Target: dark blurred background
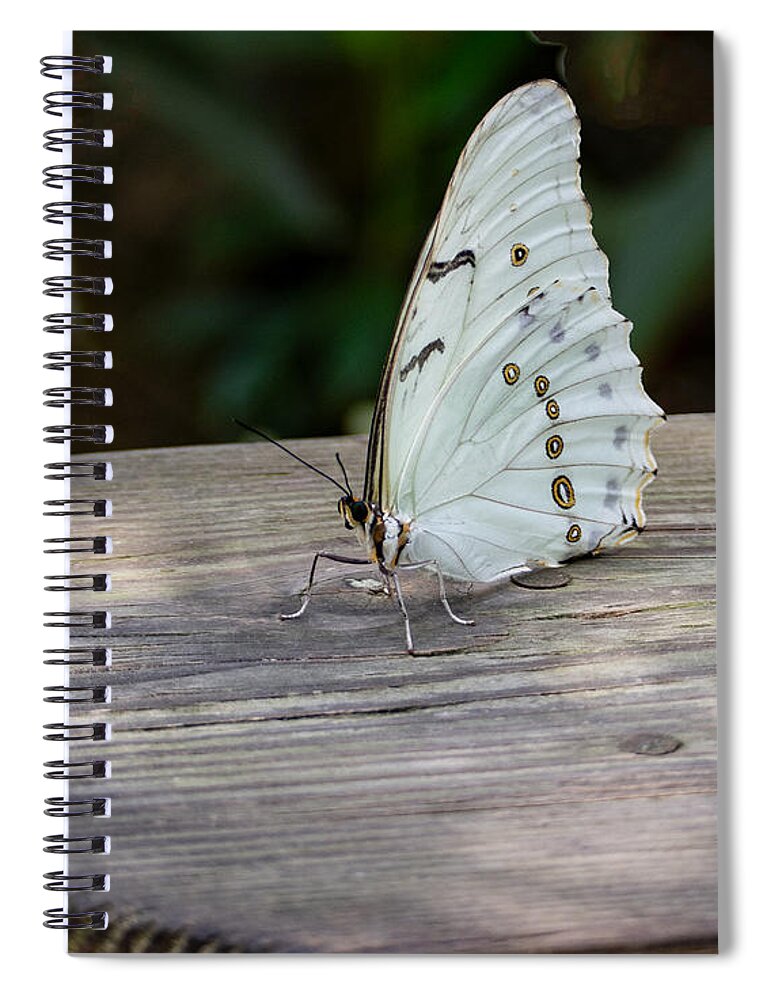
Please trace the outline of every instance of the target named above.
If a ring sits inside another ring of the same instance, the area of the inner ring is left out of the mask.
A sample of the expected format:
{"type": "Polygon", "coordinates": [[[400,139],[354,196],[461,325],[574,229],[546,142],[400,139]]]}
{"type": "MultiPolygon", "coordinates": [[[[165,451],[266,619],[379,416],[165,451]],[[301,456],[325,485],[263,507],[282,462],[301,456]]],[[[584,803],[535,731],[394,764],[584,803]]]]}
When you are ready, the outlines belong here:
{"type": "MultiPolygon", "coordinates": [[[[75,236],[113,236],[115,258],[103,266],[79,266],[80,273],[107,273],[115,279],[114,335],[80,335],[74,348],[112,347],[116,364],[107,381],[115,393],[116,447],[129,448],[236,440],[242,435],[229,420],[235,414],[283,437],[365,431],[399,306],[421,245],[463,144],[484,114],[506,92],[527,81],[546,76],[566,84],[582,120],[582,175],[598,241],[608,255],[614,304],[635,322],[632,346],[643,361],[647,390],[669,413],[714,409],[712,33],[703,32],[171,32],[76,32],[75,54],[112,54],[115,72],[105,85],[115,96],[115,147],[79,158],[113,165],[115,223],[96,227],[79,222],[75,236]]],[[[80,112],[75,125],[104,126],[104,113],[80,112]]],[[[84,296],[74,307],[95,308],[84,296]]]]}

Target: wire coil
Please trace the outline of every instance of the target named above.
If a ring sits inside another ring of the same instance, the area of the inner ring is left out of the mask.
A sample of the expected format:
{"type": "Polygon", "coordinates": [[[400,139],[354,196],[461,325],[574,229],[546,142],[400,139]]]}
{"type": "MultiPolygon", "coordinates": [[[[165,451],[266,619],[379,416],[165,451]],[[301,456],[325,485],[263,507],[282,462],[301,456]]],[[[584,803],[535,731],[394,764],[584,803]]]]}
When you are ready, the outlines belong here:
{"type": "Polygon", "coordinates": [[[95,74],[103,74],[111,72],[111,57],[99,55],[91,56],[54,55],[41,58],[40,62],[43,68],[39,72],[45,77],[55,79],[62,79],[62,72],[83,72],[95,74]]]}
{"type": "Polygon", "coordinates": [[[110,689],[107,685],[96,687],[57,685],[59,686],[46,686],[43,691],[47,693],[43,700],[47,703],[58,704],[78,704],[82,703],[105,704],[109,702],[110,689]]]}
{"type": "Polygon", "coordinates": [[[104,148],[112,145],[112,130],[85,128],[64,128],[60,129],[47,130],[43,135],[45,140],[43,148],[51,152],[62,153],[67,147],[82,146],[104,148]]]}
{"type": "Polygon", "coordinates": [[[98,705],[108,705],[110,698],[110,688],[108,684],[103,684],[97,687],[88,687],[81,685],[54,684],[44,687],[42,691],[47,692],[43,700],[52,705],[79,705],[83,704],[98,705]]]}
{"type": "Polygon", "coordinates": [[[51,723],[44,726],[46,732],[43,738],[48,741],[59,742],[72,742],[85,740],[94,742],[103,741],[107,738],[107,725],[103,723],[71,724],[62,723],[51,723]]]}
{"type": "Polygon", "coordinates": [[[108,876],[103,873],[72,875],[68,874],[63,871],[46,872],[42,878],[51,881],[45,882],[44,889],[51,891],[71,892],[94,891],[105,891],[108,884],[108,876]]]}
{"type": "Polygon", "coordinates": [[[43,512],[44,516],[80,516],[109,517],[111,513],[111,505],[109,500],[103,499],[90,499],[81,498],[77,499],[68,499],[44,501],[44,506],[59,508],[55,510],[47,510],[43,512]]]}
{"type": "Polygon", "coordinates": [[[43,814],[55,818],[70,818],[86,816],[102,817],[109,815],[109,799],[100,797],[94,797],[79,799],[65,799],[61,797],[51,797],[45,799],[46,808],[43,814]]]}
{"type": "Polygon", "coordinates": [[[45,836],[43,840],[46,845],[43,849],[46,853],[59,854],[108,854],[108,838],[100,835],[89,837],[68,837],[62,834],[45,836]]]}
{"type": "Polygon", "coordinates": [[[112,184],[112,167],[84,164],[70,163],[59,165],[52,165],[43,169],[43,184],[53,189],[63,189],[65,183],[112,184]]]}
{"type": "Polygon", "coordinates": [[[61,574],[57,575],[47,575],[43,578],[47,583],[44,589],[50,592],[70,592],[74,591],[107,592],[110,588],[110,578],[108,574],[61,574]],[[82,584],[76,581],[82,581],[90,581],[82,584]]]}
{"type": "Polygon", "coordinates": [[[71,313],[57,313],[44,316],[44,322],[50,325],[43,327],[44,333],[65,334],[70,334],[74,332],[91,333],[104,333],[112,330],[112,318],[109,314],[99,313],[69,312],[71,313]]]}
{"type": "Polygon", "coordinates": [[[44,650],[44,656],[49,657],[43,661],[44,665],[62,666],[85,665],[96,667],[108,667],[111,662],[111,650],[107,647],[84,648],[80,647],[70,647],[65,649],[57,648],[44,650]]]}
{"type": "Polygon", "coordinates": [[[91,760],[76,762],[71,762],[62,760],[46,761],[44,767],[53,769],[44,772],[44,778],[51,780],[64,780],[68,781],[85,780],[96,778],[107,778],[109,774],[108,762],[104,760],[91,760]]]}
{"type": "Polygon", "coordinates": [[[99,110],[109,110],[112,105],[112,94],[86,91],[56,91],[45,94],[44,99],[44,112],[57,117],[62,117],[64,109],[99,110]]]}
{"type": "Polygon", "coordinates": [[[58,538],[48,538],[43,541],[48,545],[55,545],[64,547],[44,548],[44,554],[64,554],[85,553],[101,555],[109,554],[111,550],[111,539],[107,536],[65,536],[58,538]]]}
{"type": "Polygon", "coordinates": [[[43,205],[44,221],[62,225],[66,219],[76,219],[94,222],[112,221],[112,207],[110,203],[83,201],[62,201],[60,202],[50,202],[43,205]]]}
{"type": "Polygon", "coordinates": [[[72,405],[88,405],[106,407],[112,405],[112,395],[109,389],[93,387],[64,386],[66,387],[55,387],[44,390],[44,406],[61,408],[72,405]]]}
{"type": "Polygon", "coordinates": [[[47,443],[55,443],[76,442],[96,444],[109,444],[112,440],[113,431],[111,425],[83,424],[46,425],[43,429],[46,435],[43,440],[47,443]]]}
{"type": "Polygon", "coordinates": [[[69,612],[45,612],[43,617],[59,619],[55,621],[44,621],[44,627],[79,628],[89,628],[94,630],[111,628],[111,618],[108,612],[103,611],[83,612],[69,612]]]}
{"type": "MultiPolygon", "coordinates": [[[[78,721],[77,706],[109,705],[111,698],[110,686],[89,676],[80,684],[76,675],[68,682],[71,668],[108,668],[112,660],[109,646],[91,640],[111,628],[111,615],[98,603],[111,588],[111,575],[94,567],[69,566],[71,557],[95,560],[111,551],[111,540],[107,534],[67,530],[72,518],[110,518],[112,502],[106,497],[72,497],[69,492],[72,481],[109,482],[112,478],[112,464],[101,458],[90,460],[68,454],[71,444],[108,445],[113,439],[110,424],[72,421],[72,407],[104,408],[113,405],[110,388],[65,384],[43,389],[43,406],[63,411],[59,423],[43,427],[44,440],[64,452],[59,460],[45,463],[45,480],[57,482],[64,495],[44,501],[44,516],[66,518],[62,534],[44,540],[44,553],[58,556],[63,563],[62,571],[44,576],[44,591],[76,600],[78,592],[85,592],[94,607],[74,605],[67,610],[54,610],[44,613],[44,627],[64,629],[62,646],[44,650],[44,664],[64,669],[68,676],[65,683],[47,685],[43,693],[45,703],[62,706],[63,719],[44,725],[44,740],[62,745],[64,759],[45,762],[44,778],[61,783],[108,780],[111,766],[108,759],[69,760],[69,746],[96,746],[110,742],[110,725],[105,721],[78,721]],[[80,635],[82,644],[69,644],[80,635]]],[[[112,366],[112,352],[101,349],[74,350],[68,340],[74,335],[105,335],[113,330],[113,318],[108,312],[79,310],[79,298],[111,295],[113,279],[98,272],[97,265],[112,258],[112,241],[73,231],[80,224],[88,228],[113,221],[113,209],[109,201],[77,197],[78,185],[112,185],[112,167],[76,162],[79,149],[110,149],[114,137],[110,128],[81,127],[76,116],[110,112],[114,97],[97,84],[92,90],[73,87],[70,82],[78,73],[95,79],[111,72],[112,60],[107,56],[51,55],[40,59],[42,76],[67,82],[43,96],[43,112],[61,120],[61,126],[42,133],[44,150],[73,157],[71,162],[44,167],[42,184],[61,193],[60,199],[43,204],[43,221],[58,228],[61,235],[43,242],[43,258],[58,262],[67,273],[43,278],[43,295],[65,300],[64,311],[43,316],[43,333],[65,336],[64,350],[46,351],[43,360],[44,369],[66,373],[56,381],[67,381],[73,369],[109,370],[112,366]],[[86,259],[98,273],[72,274],[73,260],[86,259]]],[[[104,872],[70,872],[67,858],[109,853],[109,835],[103,831],[89,832],[78,826],[44,837],[44,852],[61,856],[64,868],[44,874],[46,890],[65,894],[108,891],[110,877],[104,872]]],[[[83,817],[103,822],[110,812],[109,796],[97,794],[72,797],[66,794],[45,799],[45,815],[67,821],[83,817]]],[[[66,930],[107,928],[109,914],[101,907],[74,912],[65,905],[44,911],[44,926],[66,930]]]]}
{"type": "Polygon", "coordinates": [[[62,908],[53,908],[44,910],[45,919],[43,923],[45,927],[53,929],[72,930],[106,930],[108,917],[106,912],[101,910],[74,912],[66,911],[62,908]]]}
{"type": "Polygon", "coordinates": [[[88,478],[100,481],[112,480],[112,468],[111,463],[103,461],[88,462],[84,461],[76,461],[74,462],[66,462],[46,463],[43,469],[53,470],[44,477],[50,480],[60,480],[78,478],[88,478]]]}
{"type": "MultiPolygon", "coordinates": [[[[43,245],[46,249],[43,258],[62,261],[67,257],[90,257],[98,259],[105,259],[110,256],[111,242],[106,240],[66,238],[62,239],[54,239],[45,241],[43,245]]],[[[61,203],[65,204],[76,204],[74,203],[61,203]]]]}
{"type": "Polygon", "coordinates": [[[112,283],[110,278],[98,276],[72,275],[61,275],[45,278],[43,284],[49,287],[43,290],[46,296],[63,297],[67,294],[109,295],[112,291],[112,283]]]}
{"type": "Polygon", "coordinates": [[[64,352],[47,352],[43,356],[46,361],[44,369],[59,371],[64,371],[70,368],[86,368],[106,370],[112,367],[112,354],[108,351],[66,351],[64,352]]]}

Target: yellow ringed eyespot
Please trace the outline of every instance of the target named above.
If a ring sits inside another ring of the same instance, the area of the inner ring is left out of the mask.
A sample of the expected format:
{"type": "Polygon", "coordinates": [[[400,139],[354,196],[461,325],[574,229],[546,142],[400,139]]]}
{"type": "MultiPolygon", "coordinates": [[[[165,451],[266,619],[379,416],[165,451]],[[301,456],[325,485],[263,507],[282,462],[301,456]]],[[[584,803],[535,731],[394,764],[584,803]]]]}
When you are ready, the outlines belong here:
{"type": "Polygon", "coordinates": [[[541,397],[545,395],[550,385],[549,379],[543,375],[538,375],[534,381],[534,386],[537,396],[541,397]]]}
{"type": "Polygon", "coordinates": [[[575,543],[581,539],[582,531],[578,524],[572,524],[568,529],[566,533],[566,540],[570,543],[575,543]]]}
{"type": "Polygon", "coordinates": [[[552,435],[546,440],[545,447],[546,455],[551,459],[556,459],[561,455],[564,445],[563,439],[558,435],[552,435]]]}
{"type": "Polygon", "coordinates": [[[551,489],[553,498],[557,505],[563,509],[568,509],[575,505],[576,500],[574,488],[570,480],[567,476],[562,475],[557,477],[553,480],[551,489]]]}
{"type": "Polygon", "coordinates": [[[502,370],[503,378],[508,385],[513,385],[518,381],[520,374],[520,368],[514,363],[508,363],[503,366],[502,370]]]}
{"type": "Polygon", "coordinates": [[[560,412],[559,405],[555,399],[551,399],[546,403],[545,410],[547,415],[550,419],[555,420],[559,418],[560,412]]]}
{"type": "Polygon", "coordinates": [[[518,267],[524,264],[529,255],[529,249],[524,243],[516,243],[512,248],[510,254],[511,263],[514,267],[518,267]]]}

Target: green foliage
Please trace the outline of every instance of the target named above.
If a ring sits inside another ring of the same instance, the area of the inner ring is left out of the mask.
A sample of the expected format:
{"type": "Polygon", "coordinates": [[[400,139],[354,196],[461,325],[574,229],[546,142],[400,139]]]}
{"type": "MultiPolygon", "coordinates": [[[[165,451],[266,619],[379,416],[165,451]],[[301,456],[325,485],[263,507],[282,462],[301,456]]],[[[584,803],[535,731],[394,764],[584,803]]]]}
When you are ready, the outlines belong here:
{"type": "Polygon", "coordinates": [[[652,393],[668,409],[708,408],[713,331],[712,133],[708,121],[686,121],[659,98],[666,92],[669,63],[703,58],[704,36],[690,33],[691,48],[654,33],[551,33],[548,45],[528,32],[246,32],[112,33],[76,34],[76,52],[109,52],[115,58],[115,147],[104,159],[115,166],[116,256],[109,269],[116,281],[116,417],[123,447],[233,439],[230,415],[237,414],[279,435],[320,435],[359,428],[372,401],[405,286],[458,154],[483,113],[506,92],[529,79],[559,76],[567,39],[566,80],[584,122],[583,173],[598,236],[609,255],[616,303],[635,320],[637,352],[643,356],[652,393]],[[697,342],[702,364],[681,400],[669,392],[668,365],[697,342]]]}

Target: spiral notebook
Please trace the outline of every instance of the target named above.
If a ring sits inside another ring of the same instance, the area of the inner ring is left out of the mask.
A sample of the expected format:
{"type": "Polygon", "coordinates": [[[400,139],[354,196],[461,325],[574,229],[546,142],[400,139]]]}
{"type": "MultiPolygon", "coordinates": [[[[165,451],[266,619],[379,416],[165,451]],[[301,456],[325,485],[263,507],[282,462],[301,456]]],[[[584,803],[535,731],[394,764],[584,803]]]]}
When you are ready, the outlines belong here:
{"type": "Polygon", "coordinates": [[[138,32],[75,32],[61,54],[44,56],[47,243],[46,315],[51,497],[47,701],[63,709],[46,734],[63,752],[45,763],[53,790],[46,803],[50,927],[66,929],[70,952],[712,952],[717,945],[712,34],[701,32],[138,32]]]}

